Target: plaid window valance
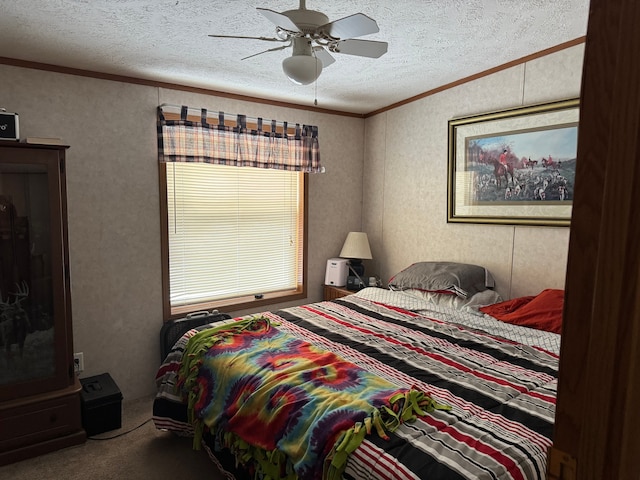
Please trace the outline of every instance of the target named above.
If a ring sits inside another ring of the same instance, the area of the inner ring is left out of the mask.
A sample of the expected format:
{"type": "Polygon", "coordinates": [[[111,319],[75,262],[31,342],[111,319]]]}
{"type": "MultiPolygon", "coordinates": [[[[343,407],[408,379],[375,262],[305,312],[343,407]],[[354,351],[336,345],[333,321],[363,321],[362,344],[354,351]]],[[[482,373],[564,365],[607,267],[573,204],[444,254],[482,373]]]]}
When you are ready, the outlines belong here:
{"type": "Polygon", "coordinates": [[[325,168],[320,165],[320,158],[317,126],[290,124],[273,120],[265,122],[261,118],[251,119],[244,115],[230,115],[223,112],[216,112],[213,117],[204,109],[199,109],[199,115],[189,115],[189,108],[185,106],[177,107],[163,105],[158,107],[158,154],[160,162],[200,162],[245,167],[269,168],[312,173],[323,173],[325,168]]]}

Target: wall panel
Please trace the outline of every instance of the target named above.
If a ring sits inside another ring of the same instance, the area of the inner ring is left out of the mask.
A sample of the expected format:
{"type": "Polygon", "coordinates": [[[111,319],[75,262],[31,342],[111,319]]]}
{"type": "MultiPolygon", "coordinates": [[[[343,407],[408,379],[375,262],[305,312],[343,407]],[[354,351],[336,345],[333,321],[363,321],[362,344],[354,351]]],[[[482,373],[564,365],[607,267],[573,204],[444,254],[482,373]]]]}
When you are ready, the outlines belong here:
{"type": "Polygon", "coordinates": [[[381,237],[382,257],[379,261],[381,276],[385,279],[414,262],[425,260],[452,260],[480,264],[489,268],[496,279],[498,292],[506,298],[537,293],[545,288],[562,288],[564,284],[569,229],[469,224],[450,224],[446,223],[448,154],[447,149],[447,121],[453,118],[496,111],[525,105],[530,101],[545,101],[579,96],[583,51],[582,44],[498,72],[381,113],[366,119],[365,151],[377,151],[380,138],[368,132],[386,131],[384,157],[378,153],[373,159],[366,154],[363,215],[363,224],[377,228],[376,237],[381,237]],[[372,201],[382,182],[384,203],[372,201]],[[366,181],[369,168],[376,172],[373,184],[366,181]]]}

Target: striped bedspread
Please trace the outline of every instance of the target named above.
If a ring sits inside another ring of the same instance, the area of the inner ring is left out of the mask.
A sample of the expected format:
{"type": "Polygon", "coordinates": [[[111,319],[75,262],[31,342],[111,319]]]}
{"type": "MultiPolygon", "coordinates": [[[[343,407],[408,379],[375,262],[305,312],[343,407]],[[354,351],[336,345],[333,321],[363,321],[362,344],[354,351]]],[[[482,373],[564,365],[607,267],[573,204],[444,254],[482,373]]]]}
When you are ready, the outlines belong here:
{"type": "MultiPolygon", "coordinates": [[[[349,457],[344,474],[347,479],[545,479],[546,452],[552,441],[558,355],[540,346],[559,341],[558,337],[527,345],[494,333],[491,328],[467,327],[465,323],[491,324],[490,318],[465,314],[451,310],[436,315],[426,307],[403,304],[363,293],[335,300],[262,313],[280,329],[319,348],[326,349],[401,388],[413,388],[426,392],[436,401],[451,406],[451,410],[436,410],[410,423],[403,424],[385,439],[369,435],[349,457]]],[[[186,341],[183,336],[158,372],[158,408],[154,405],[155,426],[190,435],[192,430],[185,417],[166,408],[167,404],[182,405],[183,399],[175,390],[176,373],[186,341]]]]}

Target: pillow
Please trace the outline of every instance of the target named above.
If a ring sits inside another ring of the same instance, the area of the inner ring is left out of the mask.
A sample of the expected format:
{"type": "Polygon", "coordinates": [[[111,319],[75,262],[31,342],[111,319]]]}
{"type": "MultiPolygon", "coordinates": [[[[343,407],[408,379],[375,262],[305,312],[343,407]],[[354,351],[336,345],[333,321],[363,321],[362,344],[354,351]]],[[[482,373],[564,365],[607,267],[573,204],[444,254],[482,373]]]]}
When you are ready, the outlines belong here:
{"type": "Polygon", "coordinates": [[[562,318],[564,295],[564,290],[554,289],[546,289],[536,296],[532,296],[520,297],[493,305],[484,306],[479,309],[482,312],[492,316],[497,319],[504,322],[560,334],[562,329],[562,318]]]}
{"type": "Polygon", "coordinates": [[[495,291],[488,289],[477,293],[465,299],[449,293],[444,294],[414,289],[405,291],[425,300],[435,305],[456,309],[482,316],[482,313],[478,311],[480,307],[497,303],[503,301],[502,297],[495,291]]]}
{"type": "Polygon", "coordinates": [[[495,286],[495,282],[490,272],[483,267],[475,265],[452,262],[416,262],[392,277],[388,282],[389,288],[397,290],[416,289],[431,292],[454,294],[462,298],[467,298],[479,292],[495,286]]]}

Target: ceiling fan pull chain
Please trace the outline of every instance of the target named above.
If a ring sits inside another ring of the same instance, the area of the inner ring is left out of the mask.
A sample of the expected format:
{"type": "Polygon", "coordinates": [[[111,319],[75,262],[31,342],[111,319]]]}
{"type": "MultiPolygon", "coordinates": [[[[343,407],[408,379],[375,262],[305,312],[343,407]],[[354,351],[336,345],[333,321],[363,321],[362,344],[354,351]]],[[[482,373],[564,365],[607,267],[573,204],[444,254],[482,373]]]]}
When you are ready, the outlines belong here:
{"type": "Polygon", "coordinates": [[[319,73],[318,70],[318,64],[319,60],[316,55],[314,50],[312,50],[313,55],[316,60],[316,77],[314,83],[314,104],[316,107],[318,103],[317,98],[317,85],[319,73]]]}

